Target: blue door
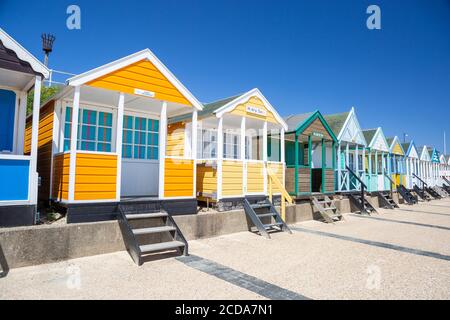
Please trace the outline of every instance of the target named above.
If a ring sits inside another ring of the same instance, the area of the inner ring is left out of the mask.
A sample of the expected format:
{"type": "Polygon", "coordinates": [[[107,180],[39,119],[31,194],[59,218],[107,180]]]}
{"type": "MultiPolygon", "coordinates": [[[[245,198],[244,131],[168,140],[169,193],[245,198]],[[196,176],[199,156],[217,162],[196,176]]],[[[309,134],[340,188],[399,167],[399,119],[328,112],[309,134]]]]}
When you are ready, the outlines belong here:
{"type": "Polygon", "coordinates": [[[0,152],[7,151],[13,152],[14,123],[15,111],[15,106],[16,96],[14,92],[0,89],[0,152]]]}

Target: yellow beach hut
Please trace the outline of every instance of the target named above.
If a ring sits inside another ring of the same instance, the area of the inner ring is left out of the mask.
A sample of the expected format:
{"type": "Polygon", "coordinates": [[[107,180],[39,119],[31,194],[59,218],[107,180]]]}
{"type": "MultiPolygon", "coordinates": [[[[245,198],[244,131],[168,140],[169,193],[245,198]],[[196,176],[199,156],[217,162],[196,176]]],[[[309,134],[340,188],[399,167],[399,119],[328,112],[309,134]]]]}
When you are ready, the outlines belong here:
{"type": "MultiPolygon", "coordinates": [[[[243,206],[244,198],[255,197],[267,197],[271,191],[271,180],[275,179],[284,186],[284,132],[287,128],[286,124],[274,108],[258,89],[253,89],[245,93],[203,105],[205,109],[198,114],[196,189],[198,200],[202,203],[213,204],[220,212],[243,206]]],[[[168,120],[171,125],[187,120],[186,116],[180,116],[168,120]]],[[[281,193],[274,184],[273,193],[281,193]]]]}
{"type": "Polygon", "coordinates": [[[41,119],[39,137],[42,141],[38,167],[42,168],[41,199],[49,198],[56,204],[66,209],[68,222],[80,222],[104,220],[117,218],[117,204],[135,202],[154,206],[154,210],[163,209],[172,214],[196,214],[196,158],[197,128],[197,112],[203,109],[202,105],[149,49],[141,51],[68,79],[67,85],[62,91],[41,107],[41,119]],[[168,125],[166,119],[180,113],[189,113],[189,119],[168,125]]]}

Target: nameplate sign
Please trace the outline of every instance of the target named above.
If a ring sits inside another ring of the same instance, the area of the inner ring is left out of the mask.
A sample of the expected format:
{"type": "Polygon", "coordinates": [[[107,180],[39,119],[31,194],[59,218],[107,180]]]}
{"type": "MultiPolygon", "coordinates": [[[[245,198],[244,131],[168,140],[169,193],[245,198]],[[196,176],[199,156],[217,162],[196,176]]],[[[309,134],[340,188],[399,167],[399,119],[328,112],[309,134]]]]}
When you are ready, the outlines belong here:
{"type": "Polygon", "coordinates": [[[267,111],[264,109],[256,106],[248,105],[246,107],[246,111],[249,113],[255,114],[261,116],[265,116],[267,115],[267,111]]]}
{"type": "Polygon", "coordinates": [[[134,89],[134,93],[137,95],[153,98],[155,97],[155,93],[151,91],[149,91],[138,89],[134,89]]]}
{"type": "Polygon", "coordinates": [[[312,132],[312,134],[313,136],[323,138],[324,136],[325,135],[319,132],[312,132]]]}

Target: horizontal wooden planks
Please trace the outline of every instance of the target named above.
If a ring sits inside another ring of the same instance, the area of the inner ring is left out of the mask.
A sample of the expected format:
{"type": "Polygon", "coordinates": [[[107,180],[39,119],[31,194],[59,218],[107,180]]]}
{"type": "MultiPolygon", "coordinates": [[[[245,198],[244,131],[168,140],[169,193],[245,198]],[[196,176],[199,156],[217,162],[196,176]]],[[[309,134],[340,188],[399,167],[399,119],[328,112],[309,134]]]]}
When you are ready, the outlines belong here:
{"type": "Polygon", "coordinates": [[[116,198],[117,155],[108,155],[102,154],[77,152],[76,159],[75,188],[74,200],[112,200],[116,198]]]}
{"type": "Polygon", "coordinates": [[[165,158],[164,177],[164,197],[193,197],[194,189],[193,191],[194,173],[194,164],[193,160],[179,159],[165,158]],[[176,178],[185,178],[183,182],[176,178]]]}
{"type": "Polygon", "coordinates": [[[170,157],[173,156],[184,157],[185,131],[185,123],[181,122],[168,125],[167,135],[166,150],[166,155],[170,157]]]}
{"type": "Polygon", "coordinates": [[[298,177],[298,191],[301,193],[310,193],[311,191],[311,169],[309,168],[299,168],[298,177]]]}
{"type": "Polygon", "coordinates": [[[222,163],[222,196],[243,196],[243,163],[240,161],[224,160],[222,163]]]}
{"type": "Polygon", "coordinates": [[[244,103],[236,106],[230,113],[235,115],[242,116],[263,121],[267,121],[273,123],[279,124],[274,115],[264,104],[264,102],[258,97],[252,96],[244,103]],[[247,106],[254,106],[259,108],[265,111],[266,115],[260,115],[253,113],[247,111],[247,106]]]}
{"type": "Polygon", "coordinates": [[[258,163],[248,162],[247,165],[247,192],[250,193],[263,193],[264,191],[264,175],[263,170],[264,164],[262,163],[258,163]]]}
{"type": "Polygon", "coordinates": [[[95,87],[98,87],[110,90],[118,91],[130,94],[135,94],[135,89],[138,89],[152,92],[155,94],[154,99],[161,100],[182,104],[188,106],[193,106],[184,95],[158,70],[154,64],[147,60],[142,60],[89,82],[88,85],[95,87]]]}
{"type": "Polygon", "coordinates": [[[332,140],[331,136],[328,132],[328,131],[319,118],[317,118],[304,130],[303,130],[302,134],[306,135],[310,135],[314,132],[323,134],[324,138],[328,140],[332,140]]]}
{"type": "Polygon", "coordinates": [[[196,190],[198,194],[205,195],[210,195],[214,193],[217,194],[217,171],[214,167],[205,165],[205,162],[198,162],[197,167],[196,190]]]}
{"type": "Polygon", "coordinates": [[[64,200],[68,200],[69,186],[69,179],[70,157],[70,153],[60,154],[54,156],[53,161],[53,167],[52,190],[52,198],[59,201],[64,200]]]}

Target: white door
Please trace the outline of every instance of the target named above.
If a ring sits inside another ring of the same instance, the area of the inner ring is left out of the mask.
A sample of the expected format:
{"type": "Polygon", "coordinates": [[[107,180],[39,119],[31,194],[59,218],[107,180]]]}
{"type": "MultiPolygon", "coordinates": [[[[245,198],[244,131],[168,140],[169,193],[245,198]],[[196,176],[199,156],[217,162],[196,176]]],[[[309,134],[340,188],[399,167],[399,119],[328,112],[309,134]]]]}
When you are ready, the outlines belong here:
{"type": "Polygon", "coordinates": [[[159,187],[159,164],[158,155],[159,133],[159,120],[138,114],[126,113],[124,117],[123,132],[122,159],[121,186],[121,197],[142,196],[157,196],[159,187]]]}
{"type": "Polygon", "coordinates": [[[121,186],[121,197],[138,196],[158,196],[159,165],[159,161],[150,160],[128,159],[122,159],[121,186]]]}

